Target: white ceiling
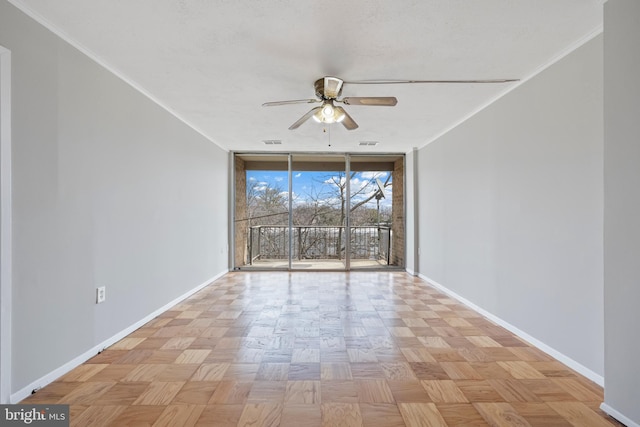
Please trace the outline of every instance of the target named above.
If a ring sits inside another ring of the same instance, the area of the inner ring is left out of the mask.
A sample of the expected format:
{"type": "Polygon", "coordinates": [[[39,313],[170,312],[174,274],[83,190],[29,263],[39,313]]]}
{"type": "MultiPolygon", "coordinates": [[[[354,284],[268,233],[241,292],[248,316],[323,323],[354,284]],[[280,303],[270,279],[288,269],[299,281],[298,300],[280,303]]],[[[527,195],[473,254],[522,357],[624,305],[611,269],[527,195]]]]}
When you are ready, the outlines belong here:
{"type": "Polygon", "coordinates": [[[264,102],[314,97],[313,81],[328,74],[347,80],[396,79],[464,79],[527,78],[602,30],[602,0],[321,0],[10,0],[14,4],[138,88],[223,148],[231,150],[296,151],[406,152],[427,143],[503,93],[513,88],[518,83],[496,84],[345,85],[342,96],[397,96],[397,107],[345,106],[361,127],[349,132],[339,124],[324,126],[310,120],[293,132],[287,128],[313,106],[305,104],[262,108],[264,102]],[[359,141],[380,141],[376,147],[359,147],[359,141]],[[266,146],[262,140],[282,140],[282,146],[266,146]]]}

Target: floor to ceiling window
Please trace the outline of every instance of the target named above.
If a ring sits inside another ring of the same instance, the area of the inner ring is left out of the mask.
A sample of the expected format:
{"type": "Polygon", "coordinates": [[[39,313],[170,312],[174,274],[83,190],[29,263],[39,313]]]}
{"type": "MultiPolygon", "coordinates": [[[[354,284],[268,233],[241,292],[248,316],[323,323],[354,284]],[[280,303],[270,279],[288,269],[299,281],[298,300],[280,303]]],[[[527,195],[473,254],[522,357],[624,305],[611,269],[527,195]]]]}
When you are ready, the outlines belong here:
{"type": "Polygon", "coordinates": [[[404,155],[299,154],[235,154],[234,269],[336,270],[402,268],[404,264],[404,200],[403,195],[404,155]]]}

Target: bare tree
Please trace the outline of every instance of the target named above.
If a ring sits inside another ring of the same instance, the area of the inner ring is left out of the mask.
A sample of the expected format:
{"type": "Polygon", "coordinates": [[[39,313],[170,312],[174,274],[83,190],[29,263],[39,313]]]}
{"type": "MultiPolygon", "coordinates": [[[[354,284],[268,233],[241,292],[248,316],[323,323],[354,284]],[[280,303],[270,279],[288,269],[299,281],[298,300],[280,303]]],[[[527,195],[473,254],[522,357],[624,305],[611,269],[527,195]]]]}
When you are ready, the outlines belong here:
{"type": "MultiPolygon", "coordinates": [[[[341,260],[345,249],[343,243],[346,220],[347,199],[350,198],[351,225],[371,225],[379,223],[381,218],[379,209],[372,208],[366,204],[380,195],[380,190],[376,181],[383,173],[369,175],[365,178],[357,172],[352,172],[349,176],[351,183],[350,194],[347,194],[347,181],[344,173],[325,175],[317,179],[319,192],[314,184],[304,196],[294,196],[292,216],[293,223],[296,227],[294,244],[298,257],[336,257],[341,260]],[[335,245],[328,242],[335,241],[335,245]]],[[[277,256],[285,256],[287,251],[287,230],[282,227],[288,224],[288,192],[278,186],[264,182],[253,182],[247,189],[247,209],[249,224],[263,226],[258,231],[261,237],[258,246],[267,253],[277,256]]],[[[391,175],[387,174],[384,187],[390,186],[391,175]]],[[[390,220],[390,212],[382,211],[386,220],[390,220]]]]}
{"type": "MultiPolygon", "coordinates": [[[[338,225],[340,226],[337,239],[338,253],[338,258],[342,260],[342,252],[345,250],[342,243],[344,226],[346,226],[346,203],[348,198],[352,201],[359,200],[353,204],[351,202],[349,211],[351,215],[359,208],[365,205],[377,196],[380,197],[380,190],[376,182],[376,178],[382,176],[382,173],[374,175],[359,182],[359,186],[354,189],[354,185],[350,186],[350,195],[347,194],[347,180],[344,172],[339,173],[324,177],[323,184],[331,184],[327,190],[322,194],[323,200],[335,200],[334,207],[338,209],[339,213],[338,225]]],[[[353,184],[359,173],[354,171],[350,173],[349,180],[353,184]]],[[[385,187],[390,186],[391,174],[387,174],[386,180],[383,186],[385,187]]]]}
{"type": "Polygon", "coordinates": [[[288,213],[288,201],[287,192],[283,190],[279,185],[272,186],[268,183],[260,182],[254,182],[247,188],[247,203],[248,219],[251,226],[251,221],[258,219],[261,225],[267,225],[286,224],[288,221],[286,216],[288,213]]]}
{"type": "Polygon", "coordinates": [[[282,227],[288,224],[288,193],[277,185],[273,186],[265,182],[253,182],[247,189],[247,209],[248,231],[249,235],[247,241],[249,247],[247,252],[250,257],[254,257],[253,249],[257,250],[257,255],[268,254],[275,254],[280,257],[286,256],[286,229],[282,227]],[[255,225],[264,226],[256,228],[255,225]]]}

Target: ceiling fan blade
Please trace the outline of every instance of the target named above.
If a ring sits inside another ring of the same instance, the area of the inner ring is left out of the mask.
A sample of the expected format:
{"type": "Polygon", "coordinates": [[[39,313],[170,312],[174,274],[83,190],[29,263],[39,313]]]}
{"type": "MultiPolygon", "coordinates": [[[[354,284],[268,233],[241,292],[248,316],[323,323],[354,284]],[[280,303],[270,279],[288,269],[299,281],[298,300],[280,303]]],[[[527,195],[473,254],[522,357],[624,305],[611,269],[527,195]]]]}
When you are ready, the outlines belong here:
{"type": "Polygon", "coordinates": [[[302,100],[293,100],[285,101],[267,102],[262,104],[263,107],[272,106],[276,106],[294,104],[314,103],[318,103],[322,101],[318,99],[304,99],[302,100]]]}
{"type": "Polygon", "coordinates": [[[341,107],[335,107],[335,108],[339,113],[343,113],[344,114],[344,118],[340,121],[347,130],[353,130],[359,127],[358,125],[348,113],[341,107]]]}
{"type": "Polygon", "coordinates": [[[384,79],[379,80],[372,80],[350,81],[345,81],[344,84],[400,84],[423,83],[440,83],[447,84],[454,83],[452,84],[479,83],[506,83],[519,81],[521,79],[487,79],[465,80],[402,80],[384,79]]]}
{"type": "Polygon", "coordinates": [[[315,107],[308,112],[297,121],[290,126],[288,130],[294,130],[296,129],[302,124],[310,118],[317,112],[320,111],[321,107],[315,107]]]}
{"type": "Polygon", "coordinates": [[[358,105],[381,106],[395,106],[397,103],[397,99],[394,97],[346,97],[341,100],[344,104],[351,105],[358,105]]]}

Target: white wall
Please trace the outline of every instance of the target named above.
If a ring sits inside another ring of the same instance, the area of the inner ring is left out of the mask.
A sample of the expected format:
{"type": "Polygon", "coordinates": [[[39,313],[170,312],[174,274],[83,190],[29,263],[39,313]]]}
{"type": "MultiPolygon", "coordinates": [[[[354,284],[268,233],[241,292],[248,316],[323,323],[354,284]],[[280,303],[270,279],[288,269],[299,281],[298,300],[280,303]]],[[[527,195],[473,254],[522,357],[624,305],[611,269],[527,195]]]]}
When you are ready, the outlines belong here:
{"type": "Polygon", "coordinates": [[[420,273],[532,337],[565,357],[593,379],[602,383],[603,367],[603,198],[602,37],[598,36],[445,135],[419,151],[419,217],[420,273]]]}
{"type": "Polygon", "coordinates": [[[8,402],[11,394],[10,382],[11,370],[11,287],[11,218],[11,132],[10,126],[11,118],[11,69],[10,52],[0,45],[0,200],[1,204],[0,209],[0,403],[8,402]]]}
{"type": "Polygon", "coordinates": [[[604,184],[605,196],[604,226],[605,312],[605,404],[603,408],[629,425],[640,425],[640,369],[637,364],[640,359],[640,343],[638,331],[640,324],[640,312],[637,305],[640,300],[640,92],[640,50],[637,45],[640,40],[640,2],[633,0],[609,0],[605,5],[605,45],[604,81],[605,97],[604,118],[605,140],[604,184]]]}
{"type": "Polygon", "coordinates": [[[12,51],[13,79],[13,293],[12,392],[17,392],[227,269],[227,211],[219,207],[228,205],[228,176],[227,153],[7,3],[0,0],[0,44],[12,51]],[[107,302],[99,305],[94,304],[96,286],[107,286],[107,302]]]}

